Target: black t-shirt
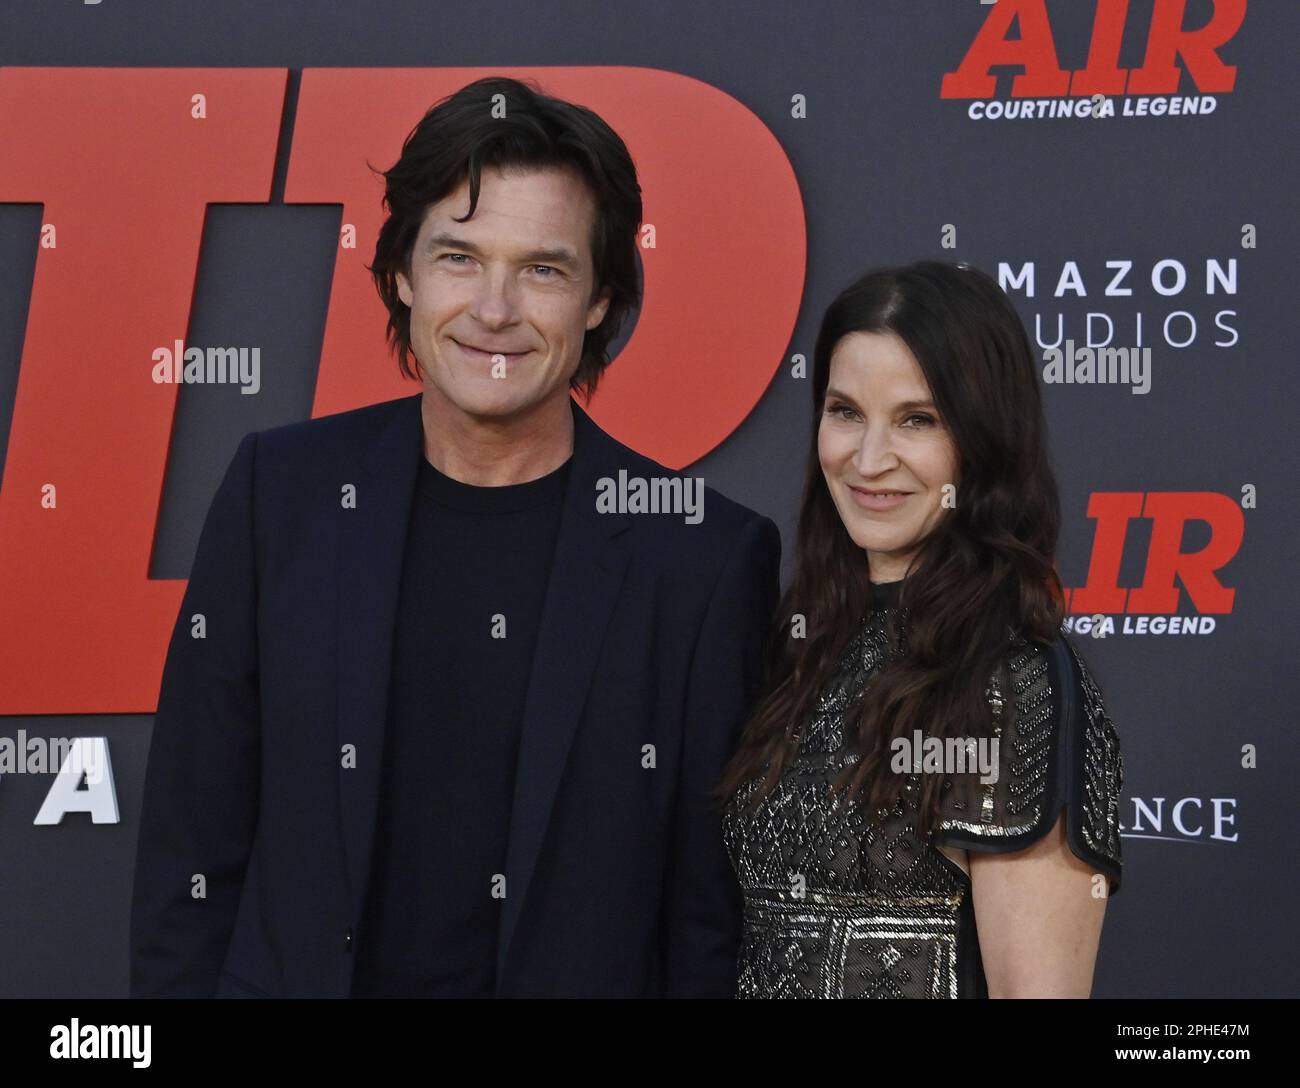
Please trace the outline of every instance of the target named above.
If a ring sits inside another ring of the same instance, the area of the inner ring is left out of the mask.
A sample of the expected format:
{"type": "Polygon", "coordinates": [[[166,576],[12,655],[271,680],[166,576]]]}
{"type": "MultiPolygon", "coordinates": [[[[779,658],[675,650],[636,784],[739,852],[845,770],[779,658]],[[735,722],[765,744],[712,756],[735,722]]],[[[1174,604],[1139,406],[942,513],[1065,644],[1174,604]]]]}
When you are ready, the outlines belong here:
{"type": "Polygon", "coordinates": [[[516,485],[481,487],[459,482],[439,472],[421,456],[402,569],[371,880],[357,943],[353,997],[470,997],[493,995],[499,918],[517,756],[528,680],[571,460],[542,478],[516,485]]]}

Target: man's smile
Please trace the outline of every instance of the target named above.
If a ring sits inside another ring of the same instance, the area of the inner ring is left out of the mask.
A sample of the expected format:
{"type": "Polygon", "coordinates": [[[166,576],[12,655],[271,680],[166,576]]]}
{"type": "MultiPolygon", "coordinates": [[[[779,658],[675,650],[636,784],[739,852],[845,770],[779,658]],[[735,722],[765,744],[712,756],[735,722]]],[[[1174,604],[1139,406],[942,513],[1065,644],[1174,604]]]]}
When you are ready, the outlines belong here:
{"type": "Polygon", "coordinates": [[[506,351],[499,349],[490,349],[472,345],[451,338],[453,343],[464,353],[471,358],[481,361],[492,362],[498,355],[509,361],[520,359],[531,353],[531,349],[520,351],[506,351]]]}

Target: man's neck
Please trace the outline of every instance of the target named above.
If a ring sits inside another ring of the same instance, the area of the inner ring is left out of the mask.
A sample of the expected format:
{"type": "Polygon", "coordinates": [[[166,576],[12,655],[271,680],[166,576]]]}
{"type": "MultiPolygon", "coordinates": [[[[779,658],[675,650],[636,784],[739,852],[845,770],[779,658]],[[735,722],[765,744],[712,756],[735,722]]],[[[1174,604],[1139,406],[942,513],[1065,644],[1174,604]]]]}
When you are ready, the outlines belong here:
{"type": "Polygon", "coordinates": [[[559,468],[573,454],[574,426],[568,393],[537,405],[528,412],[505,419],[474,417],[453,408],[426,388],[421,403],[425,459],[443,474],[461,482],[477,486],[503,486],[535,480],[559,468]]]}

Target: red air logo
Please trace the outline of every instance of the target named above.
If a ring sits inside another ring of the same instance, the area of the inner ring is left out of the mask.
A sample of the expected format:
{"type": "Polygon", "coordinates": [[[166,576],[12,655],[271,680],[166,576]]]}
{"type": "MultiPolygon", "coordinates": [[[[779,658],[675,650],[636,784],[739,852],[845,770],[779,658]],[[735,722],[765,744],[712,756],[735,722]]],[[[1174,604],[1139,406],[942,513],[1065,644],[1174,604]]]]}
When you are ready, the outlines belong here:
{"type": "Polygon", "coordinates": [[[1170,616],[1176,614],[1184,591],[1199,615],[1231,613],[1236,591],[1220,582],[1219,571],[1237,554],[1244,536],[1245,520],[1242,506],[1226,495],[1213,492],[1093,492],[1086,513],[1097,523],[1085,585],[1068,591],[1068,611],[1072,614],[1116,614],[1170,616]],[[1123,552],[1131,523],[1139,518],[1151,521],[1143,583],[1133,589],[1119,586],[1123,552]],[[1183,551],[1183,535],[1190,521],[1209,526],[1209,542],[1197,551],[1183,551]]]}
{"type": "MultiPolygon", "coordinates": [[[[997,0],[957,68],[943,75],[940,98],[978,100],[995,98],[998,84],[993,69],[1001,67],[1020,69],[1011,82],[1011,99],[1084,99],[1097,103],[1112,96],[1172,96],[1189,91],[1182,78],[1185,73],[1201,97],[1233,91],[1238,70],[1221,59],[1218,51],[1236,35],[1245,17],[1247,0],[1213,0],[1210,18],[1201,25],[1187,26],[1188,0],[1154,0],[1141,66],[1134,68],[1120,67],[1120,49],[1130,14],[1130,0],[1096,0],[1086,62],[1081,69],[1068,70],[1061,67],[1046,0],[997,0]]],[[[1197,106],[1197,108],[1135,107],[1126,115],[1213,111],[1197,106]]],[[[971,117],[1009,115],[998,113],[972,110],[971,117]]],[[[1038,116],[1059,116],[1064,114],[1041,112],[1038,116]]],[[[1021,110],[1011,116],[1034,116],[1021,110]]]]}

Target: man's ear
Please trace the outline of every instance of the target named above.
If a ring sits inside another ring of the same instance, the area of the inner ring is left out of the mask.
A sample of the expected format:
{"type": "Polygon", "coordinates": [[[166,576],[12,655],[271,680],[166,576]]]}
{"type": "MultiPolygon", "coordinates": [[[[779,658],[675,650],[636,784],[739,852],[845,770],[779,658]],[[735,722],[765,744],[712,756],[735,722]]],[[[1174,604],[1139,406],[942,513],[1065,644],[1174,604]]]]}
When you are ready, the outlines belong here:
{"type": "Polygon", "coordinates": [[[612,297],[612,290],[607,286],[602,289],[598,298],[590,305],[585,328],[589,331],[598,326],[604,319],[612,297]]]}
{"type": "Polygon", "coordinates": [[[413,293],[410,281],[406,273],[400,270],[396,272],[399,299],[410,309],[413,299],[413,293]]]}

